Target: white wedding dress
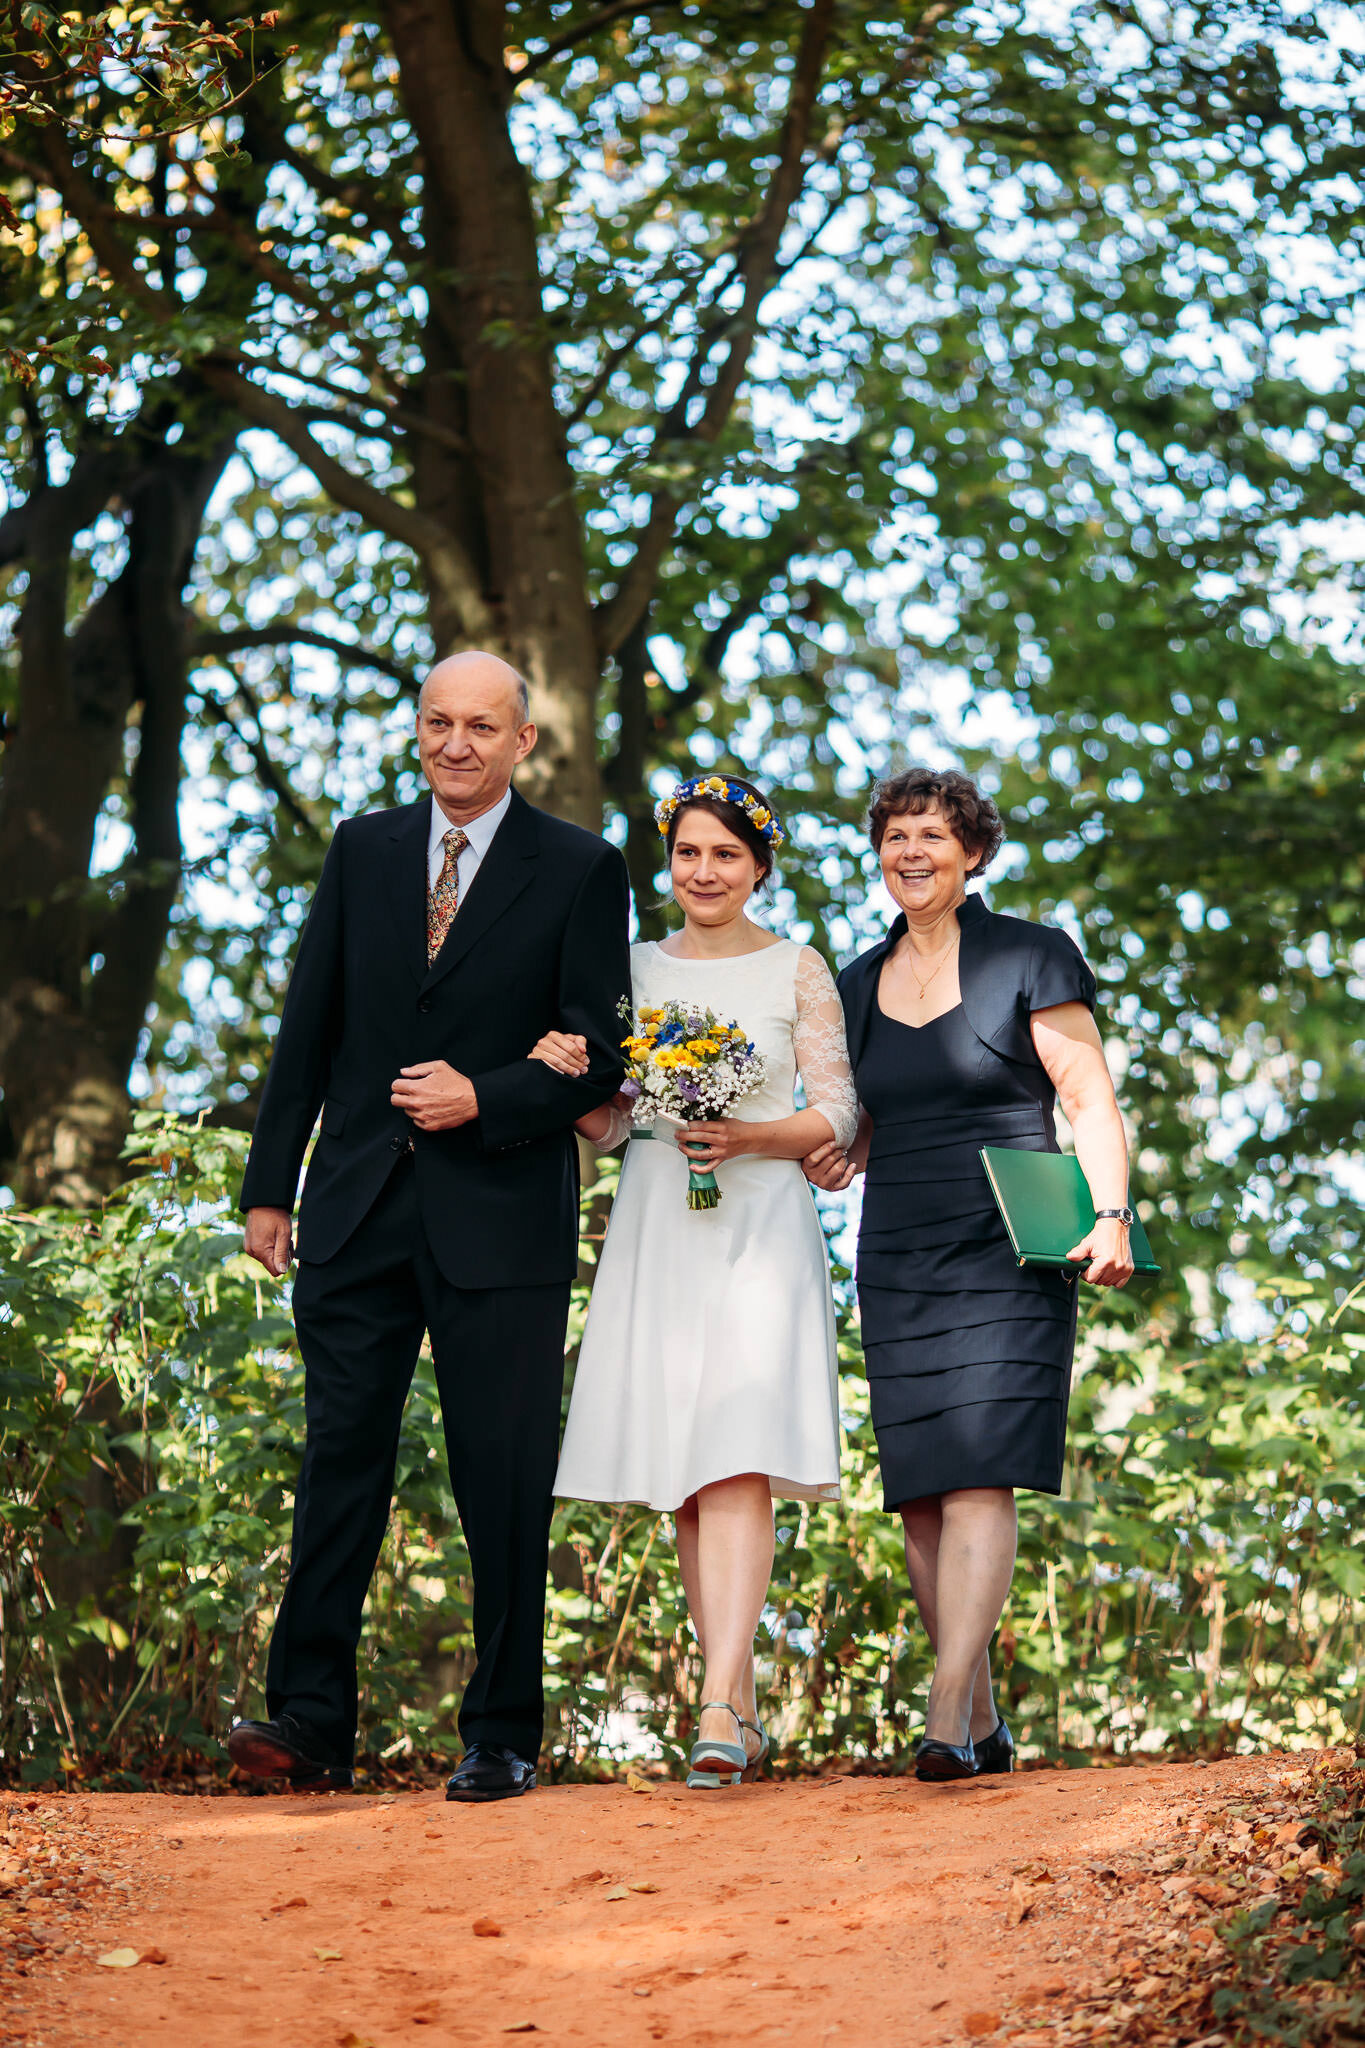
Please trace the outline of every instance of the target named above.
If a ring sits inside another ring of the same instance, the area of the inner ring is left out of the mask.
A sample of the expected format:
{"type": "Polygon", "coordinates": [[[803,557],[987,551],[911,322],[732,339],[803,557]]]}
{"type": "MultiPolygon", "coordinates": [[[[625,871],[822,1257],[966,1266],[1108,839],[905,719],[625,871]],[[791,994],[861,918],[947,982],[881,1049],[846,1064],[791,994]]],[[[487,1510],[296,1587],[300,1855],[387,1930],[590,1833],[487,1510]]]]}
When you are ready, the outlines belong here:
{"type": "MultiPolygon", "coordinates": [[[[742,1155],[714,1169],[722,1200],[714,1210],[688,1210],[688,1168],[668,1123],[651,1139],[629,1141],[583,1336],[555,1490],[561,1496],[676,1509],[702,1485],[751,1471],[768,1474],[773,1495],[832,1500],[839,1494],[839,1436],[834,1319],[826,1248],[811,1192],[798,1161],[742,1155]]],[[[734,1106],[736,1119],[762,1123],[792,1116],[798,1071],[809,1107],[822,1112],[840,1143],[851,1144],[859,1115],[846,1046],[842,1007],[829,970],[814,950],[786,939],[750,954],[704,961],[671,957],[650,941],[631,948],[635,1007],[682,998],[741,1026],[767,1061],[764,1083],[734,1106]]],[[[601,1150],[625,1142],[630,1122],[616,1111],[601,1150]]]]}

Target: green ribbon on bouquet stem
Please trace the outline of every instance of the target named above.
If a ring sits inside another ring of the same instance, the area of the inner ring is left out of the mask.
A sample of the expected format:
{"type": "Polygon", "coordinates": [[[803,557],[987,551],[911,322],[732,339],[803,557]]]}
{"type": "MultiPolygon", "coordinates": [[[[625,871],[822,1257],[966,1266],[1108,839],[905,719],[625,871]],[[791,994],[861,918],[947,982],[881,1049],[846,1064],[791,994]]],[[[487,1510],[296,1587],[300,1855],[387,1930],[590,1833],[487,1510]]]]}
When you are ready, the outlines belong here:
{"type": "Polygon", "coordinates": [[[706,1169],[699,1170],[691,1164],[690,1147],[686,1147],[689,1164],[687,1204],[690,1210],[713,1210],[719,1203],[721,1196],[713,1171],[706,1169]]]}

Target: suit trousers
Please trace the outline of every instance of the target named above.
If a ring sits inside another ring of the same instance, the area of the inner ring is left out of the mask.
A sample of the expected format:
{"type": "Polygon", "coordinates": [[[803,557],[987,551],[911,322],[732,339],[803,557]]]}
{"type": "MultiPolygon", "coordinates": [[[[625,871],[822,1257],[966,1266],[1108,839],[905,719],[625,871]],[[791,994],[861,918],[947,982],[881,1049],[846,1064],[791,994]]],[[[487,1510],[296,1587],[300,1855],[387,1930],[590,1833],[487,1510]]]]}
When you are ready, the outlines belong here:
{"type": "Polygon", "coordinates": [[[364,1220],[332,1259],[297,1266],[292,1305],[305,1371],[306,1440],[294,1511],[290,1575],[272,1639],[267,1672],[267,1711],[293,1713],[315,1728],[337,1763],[353,1756],[357,1719],[356,1655],[364,1603],[389,1515],[403,1408],[425,1329],[430,1335],[452,1487],[472,1565],[475,1669],[464,1694],[458,1722],[462,1740],[505,1746],[534,1761],[543,1731],[543,1647],[548,1543],[559,1428],[570,1284],[464,1290],[445,1280],[435,1263],[423,1225],[411,1154],[401,1158],[364,1220]]]}

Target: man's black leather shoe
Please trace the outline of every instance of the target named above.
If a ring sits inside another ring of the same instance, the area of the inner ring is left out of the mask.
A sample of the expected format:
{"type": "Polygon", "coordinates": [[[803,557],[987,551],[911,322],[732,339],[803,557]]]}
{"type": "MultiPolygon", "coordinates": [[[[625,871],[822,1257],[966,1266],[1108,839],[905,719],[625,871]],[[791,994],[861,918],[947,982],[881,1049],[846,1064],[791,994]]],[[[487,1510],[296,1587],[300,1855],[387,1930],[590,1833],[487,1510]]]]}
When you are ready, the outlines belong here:
{"type": "Polygon", "coordinates": [[[295,1789],[310,1791],[343,1791],[352,1789],[354,1778],[353,1768],[336,1764],[325,1756],[322,1744],[315,1731],[294,1716],[284,1713],[266,1721],[240,1720],[233,1725],[225,1745],[233,1764],[248,1774],[264,1778],[285,1777],[295,1789]]]}
{"type": "Polygon", "coordinates": [[[978,1769],[976,1753],[970,1738],[964,1745],[955,1745],[927,1736],[921,1742],[916,1753],[915,1775],[920,1781],[943,1782],[976,1777],[978,1769]]]}
{"type": "Polygon", "coordinates": [[[536,1788],[535,1765],[520,1757],[513,1749],[478,1743],[469,1747],[447,1784],[446,1797],[448,1801],[482,1802],[518,1796],[536,1788]]]}
{"type": "Polygon", "coordinates": [[[977,1774],[1010,1773],[1014,1769],[1015,1749],[1009,1729],[1001,1717],[993,1733],[979,1743],[975,1744],[977,1774]]]}

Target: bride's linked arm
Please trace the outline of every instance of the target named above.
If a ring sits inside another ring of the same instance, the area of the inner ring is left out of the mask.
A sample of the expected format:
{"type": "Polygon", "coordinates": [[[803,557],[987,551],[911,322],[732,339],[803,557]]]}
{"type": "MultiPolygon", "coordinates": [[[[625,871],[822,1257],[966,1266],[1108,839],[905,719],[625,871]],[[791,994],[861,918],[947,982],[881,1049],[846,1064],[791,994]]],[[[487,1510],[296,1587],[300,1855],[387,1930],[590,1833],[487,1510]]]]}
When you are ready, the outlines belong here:
{"type": "Polygon", "coordinates": [[[708,1168],[745,1154],[802,1161],[816,1149],[833,1144],[841,1151],[854,1139],[858,1120],[858,1108],[847,1050],[842,1005],[827,965],[812,948],[803,948],[795,980],[796,1014],[792,1045],[809,1106],[787,1117],[767,1122],[746,1122],[741,1116],[689,1124],[676,1140],[693,1164],[708,1168]]]}
{"type": "MultiPolygon", "coordinates": [[[[809,1107],[783,1118],[759,1123],[736,1117],[691,1123],[677,1133],[676,1142],[694,1164],[709,1169],[731,1158],[749,1155],[801,1160],[827,1153],[842,1164],[859,1132],[859,1111],[846,1044],[843,1010],[830,970],[817,952],[805,947],[798,965],[795,985],[796,1019],[792,1041],[809,1107]]],[[[621,1097],[579,1119],[574,1128],[602,1151],[623,1143],[632,1125],[627,1105],[621,1097]]],[[[530,1053],[569,1077],[578,1077],[586,1066],[586,1043],[580,1036],[550,1031],[530,1053]]],[[[816,1184],[846,1186],[853,1176],[850,1168],[836,1181],[821,1179],[816,1184]]]]}
{"type": "MultiPolygon", "coordinates": [[[[612,1101],[593,1110],[577,1120],[574,1125],[576,1132],[600,1151],[614,1150],[624,1142],[632,1128],[628,1097],[618,1094],[612,1101]]],[[[538,1041],[527,1058],[539,1059],[557,1072],[571,1078],[579,1078],[588,1071],[587,1043],[583,1035],[549,1031],[538,1041]]]]}
{"type": "Polygon", "coordinates": [[[809,1102],[826,1110],[831,1126],[831,1135],[802,1155],[803,1170],[813,1183],[828,1192],[842,1191],[865,1166],[872,1122],[858,1102],[847,1047],[843,1005],[828,969],[818,955],[808,949],[803,955],[797,983],[798,1006],[797,1057],[809,1102]]]}

